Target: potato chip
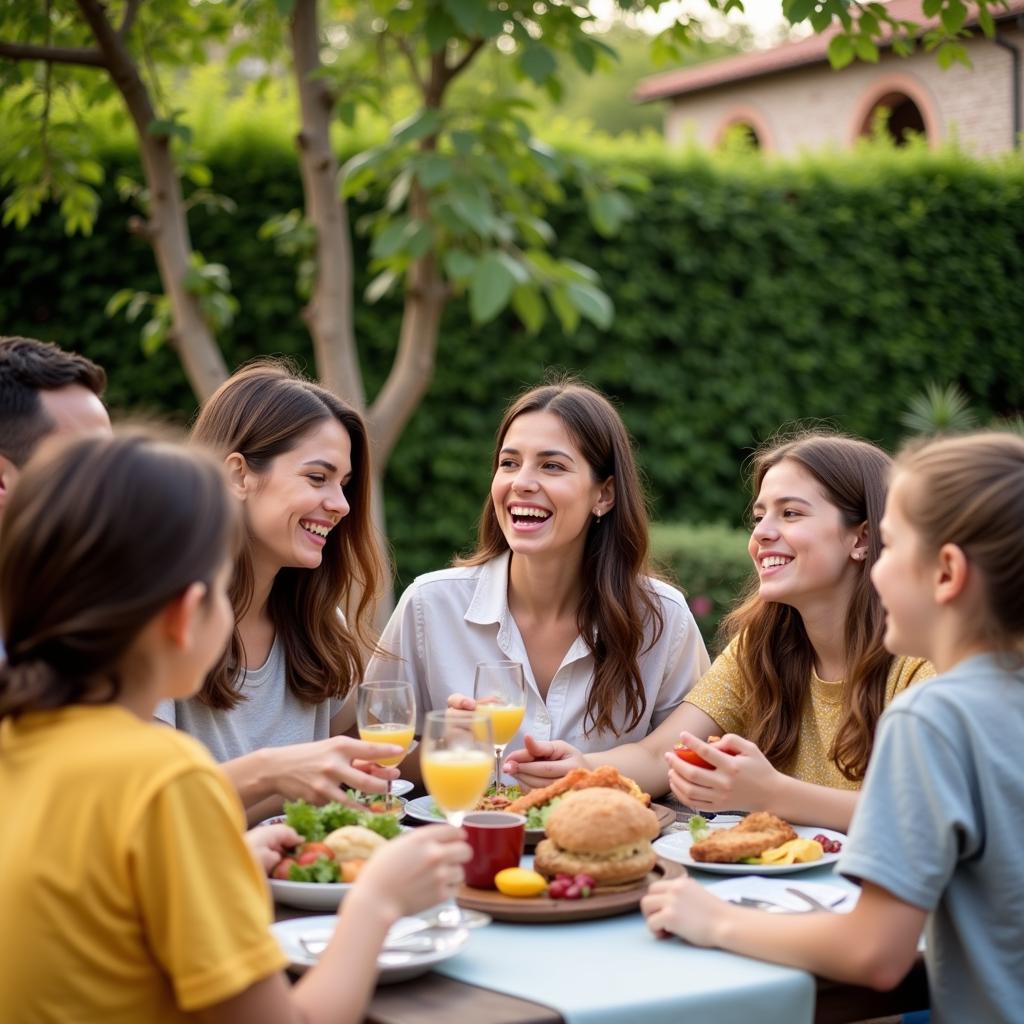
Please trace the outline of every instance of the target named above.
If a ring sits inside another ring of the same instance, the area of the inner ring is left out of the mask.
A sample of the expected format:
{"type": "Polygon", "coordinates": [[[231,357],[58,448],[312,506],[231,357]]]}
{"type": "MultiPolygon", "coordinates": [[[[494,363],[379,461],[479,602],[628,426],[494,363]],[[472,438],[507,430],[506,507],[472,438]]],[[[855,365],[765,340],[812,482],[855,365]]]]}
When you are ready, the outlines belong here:
{"type": "Polygon", "coordinates": [[[781,865],[812,862],[821,858],[824,853],[821,844],[811,839],[798,838],[789,841],[777,847],[763,851],[757,861],[764,864],[781,865]]]}

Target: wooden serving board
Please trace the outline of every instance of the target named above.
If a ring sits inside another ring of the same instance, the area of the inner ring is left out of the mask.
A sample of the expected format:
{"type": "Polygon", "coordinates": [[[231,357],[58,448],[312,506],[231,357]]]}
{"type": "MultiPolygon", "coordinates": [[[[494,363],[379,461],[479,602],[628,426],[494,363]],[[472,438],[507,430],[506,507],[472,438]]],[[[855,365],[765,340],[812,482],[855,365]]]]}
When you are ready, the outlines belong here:
{"type": "Polygon", "coordinates": [[[463,886],[457,899],[458,904],[464,908],[485,912],[496,920],[525,923],[559,923],[609,917],[631,912],[637,908],[649,884],[655,881],[677,877],[684,873],[682,866],[659,857],[654,867],[643,880],[626,885],[598,887],[591,897],[575,900],[555,900],[544,894],[534,897],[510,897],[493,890],[484,890],[463,886]]]}

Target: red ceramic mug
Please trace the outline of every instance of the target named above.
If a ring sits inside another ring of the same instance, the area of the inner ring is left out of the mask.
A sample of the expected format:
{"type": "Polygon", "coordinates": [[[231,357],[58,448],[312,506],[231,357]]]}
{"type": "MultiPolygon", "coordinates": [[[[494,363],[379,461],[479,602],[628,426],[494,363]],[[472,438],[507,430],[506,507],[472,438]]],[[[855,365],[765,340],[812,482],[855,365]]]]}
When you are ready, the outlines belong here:
{"type": "Polygon", "coordinates": [[[524,849],[525,833],[525,818],[520,815],[502,811],[481,811],[467,814],[461,824],[473,853],[471,861],[464,865],[466,884],[474,888],[494,889],[494,876],[501,870],[518,866],[524,849]]]}

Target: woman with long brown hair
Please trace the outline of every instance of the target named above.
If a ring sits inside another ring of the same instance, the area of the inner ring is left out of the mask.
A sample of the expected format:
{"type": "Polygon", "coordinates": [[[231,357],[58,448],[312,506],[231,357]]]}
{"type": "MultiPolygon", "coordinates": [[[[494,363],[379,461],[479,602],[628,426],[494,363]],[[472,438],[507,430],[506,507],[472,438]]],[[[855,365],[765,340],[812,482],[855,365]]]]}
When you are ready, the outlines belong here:
{"type": "Polygon", "coordinates": [[[341,783],[375,791],[383,788],[377,778],[398,774],[364,762],[399,751],[337,735],[347,723],[338,718],[345,698],[362,677],[363,651],[370,646],[369,615],[382,573],[371,520],[368,440],[362,418],[330,392],[294,374],[281,362],[263,360],[243,368],[222,385],[202,407],[191,438],[224,460],[232,489],[245,511],[245,542],[236,561],[229,591],[236,621],[226,651],[193,698],[159,705],[156,717],[202,740],[235,784],[252,817],[274,809],[262,801],[301,797],[318,802],[342,798],[341,783]]]}
{"type": "Polygon", "coordinates": [[[530,785],[544,784],[580,763],[614,764],[655,794],[670,788],[686,805],[700,810],[767,809],[793,820],[846,830],[867,767],[878,717],[897,692],[933,673],[922,659],[894,657],[883,648],[884,612],[867,574],[881,551],[879,529],[891,459],[880,449],[864,441],[835,434],[809,433],[769,445],[754,459],[752,526],[748,549],[757,574],[747,595],[723,623],[728,646],[674,714],[642,742],[583,757],[564,745],[536,745],[510,754],[511,770],[530,785]],[[707,765],[689,763],[669,751],[679,739],[707,765]]]}
{"type": "Polygon", "coordinates": [[[524,664],[528,703],[522,731],[538,737],[566,739],[584,750],[642,737],[667,717],[708,665],[706,650],[682,593],[650,575],[648,565],[647,512],[628,434],[618,413],[602,394],[579,382],[567,380],[531,389],[512,402],[497,431],[491,491],[483,510],[476,550],[451,568],[420,577],[406,590],[382,637],[382,655],[373,659],[367,675],[395,675],[397,656],[403,674],[416,684],[419,709],[444,708],[450,701],[472,707],[472,700],[455,696],[471,691],[476,663],[507,659],[524,664]]]}
{"type": "MultiPolygon", "coordinates": [[[[0,662],[0,801],[10,821],[0,855],[0,902],[6,923],[0,963],[0,1019],[8,1021],[271,1022],[361,1022],[377,976],[377,956],[394,920],[434,905],[458,890],[470,851],[456,830],[441,825],[395,839],[375,854],[343,902],[333,935],[318,964],[292,988],[282,973],[287,961],[272,933],[265,877],[243,840],[243,807],[209,756],[193,739],[151,721],[159,699],[187,700],[219,658],[235,622],[227,591],[241,524],[218,459],[145,433],[109,438],[92,437],[45,449],[29,461],[7,509],[0,547],[0,604],[9,660],[0,662]]],[[[254,830],[252,848],[270,869],[299,836],[285,825],[254,830]]]]}

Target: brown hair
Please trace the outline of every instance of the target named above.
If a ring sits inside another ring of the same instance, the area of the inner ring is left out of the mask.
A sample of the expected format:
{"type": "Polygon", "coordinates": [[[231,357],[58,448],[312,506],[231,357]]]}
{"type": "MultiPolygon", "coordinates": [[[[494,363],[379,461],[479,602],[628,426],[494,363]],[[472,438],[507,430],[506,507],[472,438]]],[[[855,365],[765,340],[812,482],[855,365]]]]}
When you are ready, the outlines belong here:
{"type": "MultiPolygon", "coordinates": [[[[844,714],[829,755],[841,773],[853,782],[864,778],[878,720],[883,710],[888,674],[893,660],[883,647],[884,613],[868,573],[881,551],[879,526],[884,506],[891,457],[869,442],[841,435],[811,432],[777,440],[754,455],[752,484],[755,499],[768,470],[785,460],[797,463],[821,485],[829,501],[838,509],[848,529],[867,523],[867,552],[846,613],[844,631],[846,671],[843,692],[844,714]]],[[[796,753],[802,706],[813,669],[814,652],[799,613],[792,606],[760,599],[756,576],[743,599],[722,624],[727,638],[737,637],[736,657],[746,693],[741,711],[752,739],[776,767],[784,766],[796,753]]]]}
{"type": "MultiPolygon", "coordinates": [[[[371,478],[367,433],[361,416],[329,391],[295,374],[285,362],[261,359],[245,367],[220,386],[201,409],[191,437],[223,457],[239,452],[253,472],[264,473],[276,457],[294,448],[309,431],[332,416],[347,430],[351,443],[352,474],[345,491],[351,510],[329,534],[320,565],[317,569],[282,568],[276,575],[268,602],[268,612],[283,646],[288,687],[300,700],[312,704],[345,695],[363,674],[363,650],[372,648],[369,619],[382,576],[381,558],[371,518],[371,478]],[[339,608],[352,616],[345,622],[338,614],[339,608]]],[[[248,609],[253,596],[252,539],[247,530],[247,543],[237,560],[230,590],[236,625],[224,657],[206,679],[198,699],[212,708],[231,709],[244,698],[239,689],[245,657],[237,623],[248,609]]]]}
{"type": "Polygon", "coordinates": [[[210,586],[240,536],[240,513],[228,490],[221,465],[210,456],[163,439],[150,430],[118,434],[115,438],[90,437],[52,445],[31,462],[19,481],[7,509],[0,546],[0,604],[8,661],[0,666],[0,717],[79,703],[113,701],[130,681],[123,678],[118,666],[139,633],[165,605],[197,581],[210,586]]]}
{"type": "MultiPolygon", "coordinates": [[[[592,730],[619,735],[636,727],[646,710],[647,701],[638,662],[640,654],[656,642],[664,626],[661,609],[645,577],[652,574],[648,564],[648,519],[644,496],[629,436],[619,414],[604,395],[575,379],[567,378],[523,392],[508,408],[497,431],[492,473],[496,472],[502,443],[513,421],[526,413],[545,411],[558,415],[589,465],[596,481],[615,478],[615,504],[599,523],[592,523],[586,537],[583,560],[583,594],[577,616],[580,635],[594,656],[595,674],[587,699],[586,716],[592,730]],[[629,721],[617,728],[616,718],[624,708],[629,721]],[[644,641],[648,626],[652,632],[646,647],[644,641]]],[[[484,504],[475,552],[457,562],[464,565],[479,565],[509,549],[490,498],[484,504]]]]}
{"type": "Polygon", "coordinates": [[[987,607],[984,634],[993,649],[1024,655],[1024,591],[1020,579],[1024,558],[1024,529],[1021,519],[1024,508],[1024,438],[1008,433],[983,432],[971,435],[938,439],[907,449],[897,457],[895,473],[907,477],[908,486],[900,489],[900,508],[929,552],[936,552],[945,544],[955,544],[980,572],[987,607]]]}
{"type": "Polygon", "coordinates": [[[0,452],[18,467],[25,463],[40,440],[55,429],[39,397],[40,392],[60,389],[72,385],[81,385],[101,397],[106,385],[106,374],[102,368],[84,356],[63,350],[53,343],[22,337],[0,337],[0,452]]]}

